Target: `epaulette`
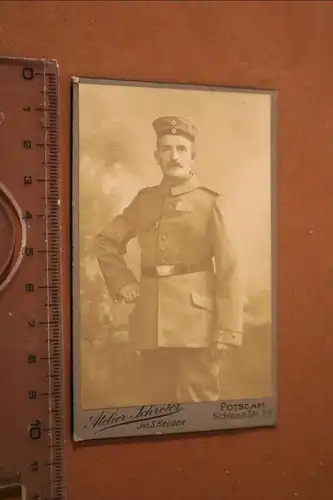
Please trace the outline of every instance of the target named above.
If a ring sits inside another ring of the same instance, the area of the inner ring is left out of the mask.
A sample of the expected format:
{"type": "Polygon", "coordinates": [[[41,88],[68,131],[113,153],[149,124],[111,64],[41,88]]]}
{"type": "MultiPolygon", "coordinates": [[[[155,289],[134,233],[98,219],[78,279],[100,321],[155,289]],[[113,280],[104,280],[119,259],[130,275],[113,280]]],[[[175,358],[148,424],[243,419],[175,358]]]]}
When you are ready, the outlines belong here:
{"type": "Polygon", "coordinates": [[[150,191],[150,190],[154,189],[155,186],[147,186],[149,187],[145,187],[141,189],[138,191],[138,195],[143,194],[150,191]]]}
{"type": "Polygon", "coordinates": [[[200,186],[200,188],[213,194],[217,196],[221,196],[221,193],[217,191],[212,189],[205,186],[200,186]]]}

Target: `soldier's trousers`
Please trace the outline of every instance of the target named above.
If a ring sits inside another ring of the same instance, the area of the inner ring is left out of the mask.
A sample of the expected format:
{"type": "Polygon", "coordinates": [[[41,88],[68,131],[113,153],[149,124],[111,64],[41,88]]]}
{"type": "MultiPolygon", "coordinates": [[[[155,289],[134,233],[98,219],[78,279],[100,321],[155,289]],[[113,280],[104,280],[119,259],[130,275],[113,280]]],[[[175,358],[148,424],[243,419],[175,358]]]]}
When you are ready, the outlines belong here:
{"type": "Polygon", "coordinates": [[[178,403],[212,401],[220,399],[219,374],[219,361],[215,361],[210,358],[208,353],[208,349],[200,348],[160,348],[158,349],[146,350],[141,352],[142,372],[142,376],[141,385],[144,404],[178,403]]]}

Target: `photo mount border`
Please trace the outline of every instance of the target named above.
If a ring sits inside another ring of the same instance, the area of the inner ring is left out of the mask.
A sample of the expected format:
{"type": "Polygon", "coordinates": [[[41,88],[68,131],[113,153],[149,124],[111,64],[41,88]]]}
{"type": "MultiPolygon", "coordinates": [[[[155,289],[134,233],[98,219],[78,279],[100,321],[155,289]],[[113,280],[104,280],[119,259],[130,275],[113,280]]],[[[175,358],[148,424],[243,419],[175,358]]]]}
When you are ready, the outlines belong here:
{"type": "Polygon", "coordinates": [[[149,437],[167,435],[175,435],[230,430],[239,430],[277,426],[277,308],[276,285],[277,281],[276,250],[276,234],[277,180],[276,176],[277,158],[277,90],[254,87],[198,84],[120,79],[101,77],[72,76],[71,84],[70,117],[71,143],[70,192],[71,205],[70,222],[70,247],[71,331],[71,392],[72,404],[71,435],[74,442],[93,441],[104,439],[149,437]],[[81,365],[80,354],[80,316],[79,299],[80,293],[79,250],[79,89],[80,84],[129,86],[185,90],[261,94],[269,95],[271,99],[271,163],[270,177],[271,181],[270,201],[271,223],[271,303],[272,307],[271,350],[271,376],[272,396],[263,398],[240,399],[200,402],[194,403],[145,405],[90,409],[81,409],[80,404],[81,387],[80,382],[81,365]]]}

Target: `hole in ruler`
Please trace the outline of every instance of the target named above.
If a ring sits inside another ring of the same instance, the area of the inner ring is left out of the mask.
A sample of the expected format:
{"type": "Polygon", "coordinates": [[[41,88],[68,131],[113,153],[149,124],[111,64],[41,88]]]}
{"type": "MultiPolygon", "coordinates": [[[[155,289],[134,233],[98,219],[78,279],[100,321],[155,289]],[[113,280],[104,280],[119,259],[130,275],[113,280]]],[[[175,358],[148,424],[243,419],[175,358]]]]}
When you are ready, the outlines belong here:
{"type": "Polygon", "coordinates": [[[22,260],[23,256],[22,252],[25,242],[25,225],[20,215],[20,210],[11,194],[4,185],[0,183],[0,232],[1,236],[0,257],[0,292],[9,284],[22,260]]]}
{"type": "Polygon", "coordinates": [[[21,485],[9,485],[7,486],[1,486],[0,489],[0,500],[20,500],[23,498],[21,485]]]}

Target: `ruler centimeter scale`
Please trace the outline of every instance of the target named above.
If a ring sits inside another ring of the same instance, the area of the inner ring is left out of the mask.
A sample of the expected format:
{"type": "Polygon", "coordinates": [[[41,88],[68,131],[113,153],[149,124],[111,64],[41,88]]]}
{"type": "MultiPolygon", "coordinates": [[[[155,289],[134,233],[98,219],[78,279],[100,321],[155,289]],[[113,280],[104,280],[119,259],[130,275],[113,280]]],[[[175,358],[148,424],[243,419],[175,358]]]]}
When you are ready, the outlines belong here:
{"type": "Polygon", "coordinates": [[[1,351],[0,372],[0,498],[23,498],[27,500],[53,500],[65,498],[64,416],[62,357],[61,283],[60,196],[58,70],[57,61],[19,58],[0,58],[0,347],[1,351]]]}

